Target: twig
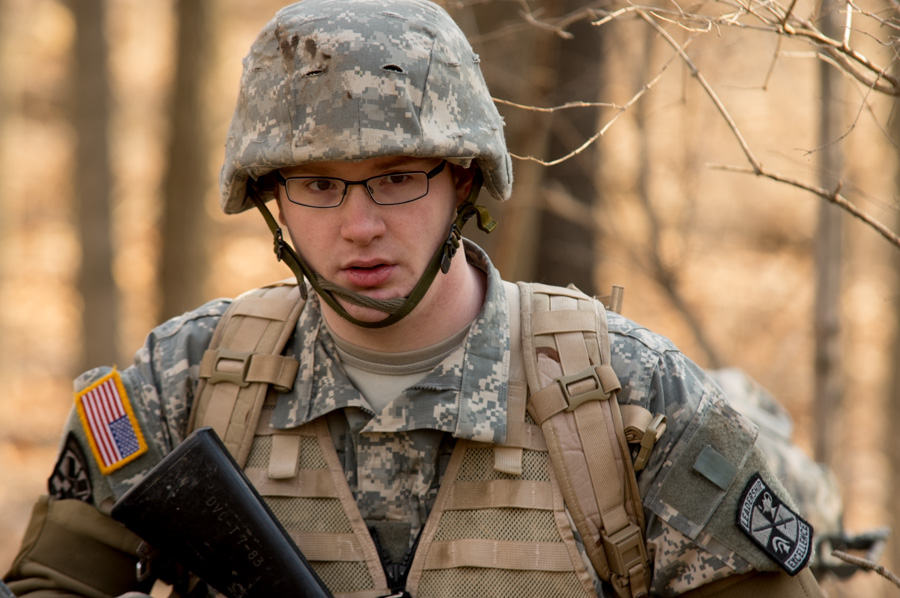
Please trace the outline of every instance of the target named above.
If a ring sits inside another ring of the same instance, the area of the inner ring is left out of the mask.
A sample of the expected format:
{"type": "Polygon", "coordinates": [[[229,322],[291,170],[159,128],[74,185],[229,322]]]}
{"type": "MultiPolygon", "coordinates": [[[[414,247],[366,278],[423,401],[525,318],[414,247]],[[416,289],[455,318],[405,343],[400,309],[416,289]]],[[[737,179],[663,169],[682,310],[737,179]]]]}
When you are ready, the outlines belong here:
{"type": "Polygon", "coordinates": [[[596,107],[622,109],[622,107],[614,103],[602,102],[595,102],[573,101],[561,105],[550,107],[540,107],[529,105],[525,105],[510,101],[497,98],[493,98],[494,103],[534,112],[552,113],[563,110],[574,108],[596,107]]]}
{"type": "Polygon", "coordinates": [[[849,46],[851,30],[852,30],[852,25],[853,5],[847,2],[846,8],[847,12],[846,16],[842,49],[845,50],[849,50],[850,46],[849,46]]]}
{"type": "Polygon", "coordinates": [[[837,205],[858,219],[870,226],[893,245],[900,248],[900,237],[888,227],[875,218],[860,209],[849,200],[840,194],[840,183],[835,190],[831,191],[774,173],[763,170],[753,170],[742,167],[723,165],[710,165],[711,168],[731,172],[736,172],[761,176],[779,182],[787,184],[812,193],[837,205]]]}
{"type": "Polygon", "coordinates": [[[785,13],[781,21],[782,26],[785,26],[793,11],[796,5],[797,0],[792,0],[790,5],[788,9],[785,13]]]}
{"type": "MultiPolygon", "coordinates": [[[[866,91],[866,93],[863,98],[854,118],[847,130],[836,139],[829,141],[823,145],[810,150],[805,151],[805,155],[807,156],[820,151],[825,148],[840,142],[850,135],[851,132],[856,128],[863,110],[868,107],[867,99],[874,89],[871,85],[866,91]]],[[[875,123],[880,125],[876,119],[875,123]]]]}
{"type": "MultiPolygon", "coordinates": [[[[754,154],[739,128],[722,101],[685,51],[693,36],[682,47],[655,19],[663,19],[660,13],[665,10],[637,5],[630,3],[626,6],[605,14],[604,18],[592,23],[600,26],[629,13],[635,13],[657,31],[675,51],[711,100],[738,142],[752,169],[724,166],[712,166],[719,169],[752,174],[790,185],[812,193],[837,205],[875,230],[893,245],[900,248],[900,237],[880,221],[863,211],[840,193],[842,185],[831,191],[765,170],[754,154]]],[[[794,0],[779,21],[768,21],[756,12],[750,12],[748,6],[740,6],[741,11],[757,17],[778,33],[807,39],[820,48],[820,57],[834,60],[844,72],[866,84],[869,93],[876,91],[891,95],[900,95],[900,80],[849,47],[853,8],[848,9],[842,40],[838,41],[826,36],[808,21],[790,16],[796,4],[794,0]],[[852,63],[863,66],[876,76],[870,78],[858,71],[852,63]]],[[[617,114],[599,131],[573,152],[553,161],[545,161],[532,157],[512,156],[519,159],[528,160],[548,166],[557,164],[579,154],[603,135],[608,128],[632,105],[657,82],[675,56],[666,63],[654,80],[644,85],[627,104],[619,108],[617,114]]],[[[677,19],[664,19],[672,22],[687,19],[710,24],[724,22],[715,18],[683,13],[679,7],[679,11],[668,11],[677,19]]],[[[729,18],[727,24],[742,27],[748,27],[729,18]]],[[[534,109],[540,111],[551,111],[568,106],[552,109],[534,109]]],[[[858,112],[851,130],[860,116],[858,112]]],[[[722,0],[723,4],[728,4],[728,0],[722,0]]]]}
{"type": "Polygon", "coordinates": [[[839,550],[834,550],[831,554],[836,557],[849,563],[874,572],[880,575],[895,585],[900,589],[900,579],[894,574],[883,566],[866,559],[854,556],[839,550]]]}
{"type": "Polygon", "coordinates": [[[673,15],[666,18],[689,30],[701,30],[701,27],[693,26],[688,22],[705,23],[706,27],[718,24],[740,28],[759,29],[805,40],[831,56],[848,73],[867,86],[873,86],[878,92],[893,96],[900,96],[900,78],[890,73],[887,68],[879,65],[850,46],[850,38],[853,13],[863,14],[878,21],[882,26],[895,29],[899,26],[862,10],[849,3],[842,39],[834,39],[819,31],[811,21],[793,15],[796,0],[780,15],[776,10],[777,6],[770,2],[763,3],[763,7],[772,14],[774,18],[767,18],[754,9],[749,3],[736,3],[720,0],[720,4],[736,7],[736,12],[718,16],[695,14],[679,11],[668,11],[662,8],[629,3],[624,7],[605,14],[595,25],[605,24],[628,13],[649,14],[661,19],[663,14],[673,15]],[[737,21],[742,13],[760,20],[765,26],[757,27],[737,21]]]}
{"type": "Polygon", "coordinates": [[[776,46],[767,72],[764,81],[762,89],[767,90],[777,62],[781,52],[782,41],[783,37],[778,36],[776,40],[776,46]]]}
{"type": "Polygon", "coordinates": [[[713,102],[736,138],[748,160],[757,172],[761,172],[762,168],[724,104],[706,80],[704,76],[686,53],[671,36],[666,30],[661,27],[644,11],[637,11],[639,15],[652,27],[675,49],[692,74],[713,102]]]}
{"type": "MultiPolygon", "coordinates": [[[[521,156],[510,152],[510,156],[517,159],[534,162],[544,166],[553,166],[561,163],[581,153],[588,147],[602,137],[617,120],[626,111],[657,83],[676,56],[673,56],[663,64],[659,72],[651,81],[647,83],[625,104],[619,107],[615,115],[598,131],[588,139],[580,146],[571,152],[559,158],[548,161],[531,156],[521,156]]],[[[547,110],[533,107],[525,107],[523,108],[541,111],[547,110]]],[[[692,41],[693,37],[684,44],[684,48],[692,41]]],[[[510,103],[510,105],[518,105],[510,103]]]]}
{"type": "Polygon", "coordinates": [[[825,35],[807,21],[798,20],[799,28],[789,23],[783,24],[783,33],[793,36],[807,39],[819,46],[841,64],[847,72],[866,85],[872,85],[871,79],[854,67],[853,63],[860,65],[870,72],[876,75],[878,81],[885,81],[887,83],[874,86],[877,90],[888,95],[900,95],[900,80],[888,73],[886,68],[882,68],[863,55],[846,45],[844,41],[837,41],[825,35]]]}

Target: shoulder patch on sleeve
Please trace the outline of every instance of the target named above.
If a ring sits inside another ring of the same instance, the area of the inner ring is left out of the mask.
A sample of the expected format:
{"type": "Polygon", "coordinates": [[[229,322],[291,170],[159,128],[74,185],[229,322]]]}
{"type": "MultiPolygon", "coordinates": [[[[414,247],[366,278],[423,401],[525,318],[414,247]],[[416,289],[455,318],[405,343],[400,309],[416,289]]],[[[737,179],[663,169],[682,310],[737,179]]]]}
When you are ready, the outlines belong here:
{"type": "Polygon", "coordinates": [[[118,371],[114,370],[75,395],[76,407],[92,451],[101,472],[106,475],[122,467],[147,452],[148,448],[140,428],[118,371]]]}
{"type": "Polygon", "coordinates": [[[737,526],[756,544],[788,573],[793,576],[807,564],[811,555],[813,530],[809,523],[787,506],[757,473],[748,482],[739,501],[736,516],[737,526]]]}
{"type": "Polygon", "coordinates": [[[71,431],[67,437],[53,471],[48,481],[48,494],[57,499],[76,499],[85,502],[93,501],[93,489],[85,455],[75,435],[71,431]]]}

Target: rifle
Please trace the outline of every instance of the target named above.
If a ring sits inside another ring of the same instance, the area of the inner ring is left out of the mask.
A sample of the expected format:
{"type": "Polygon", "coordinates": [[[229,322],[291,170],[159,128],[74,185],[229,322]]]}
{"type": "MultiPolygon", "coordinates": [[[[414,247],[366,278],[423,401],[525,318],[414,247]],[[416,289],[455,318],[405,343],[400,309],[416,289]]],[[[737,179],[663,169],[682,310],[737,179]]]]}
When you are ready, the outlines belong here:
{"type": "Polygon", "coordinates": [[[232,598],[334,598],[258,494],[211,427],[197,430],[152,468],[142,480],[119,499],[110,514],[155,548],[166,553],[220,592],[232,598]]]}

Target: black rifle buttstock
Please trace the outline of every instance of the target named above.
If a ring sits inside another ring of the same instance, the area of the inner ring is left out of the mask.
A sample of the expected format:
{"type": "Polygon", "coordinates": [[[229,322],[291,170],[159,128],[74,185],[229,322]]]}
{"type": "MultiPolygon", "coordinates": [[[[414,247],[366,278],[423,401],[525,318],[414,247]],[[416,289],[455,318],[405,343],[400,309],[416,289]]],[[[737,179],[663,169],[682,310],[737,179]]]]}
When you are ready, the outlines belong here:
{"type": "Polygon", "coordinates": [[[232,598],[334,598],[256,491],[212,428],[200,428],[170,453],[116,503],[111,514],[152,546],[166,553],[216,589],[232,598]]]}

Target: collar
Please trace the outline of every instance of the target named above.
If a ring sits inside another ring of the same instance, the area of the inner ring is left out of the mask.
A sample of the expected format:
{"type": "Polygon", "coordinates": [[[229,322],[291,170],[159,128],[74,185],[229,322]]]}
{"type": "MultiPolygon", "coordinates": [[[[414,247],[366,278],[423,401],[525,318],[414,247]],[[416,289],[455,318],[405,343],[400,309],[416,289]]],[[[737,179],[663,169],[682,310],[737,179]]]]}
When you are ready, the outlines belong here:
{"type": "Polygon", "coordinates": [[[419,429],[432,429],[452,433],[455,437],[490,443],[501,443],[505,440],[507,425],[507,398],[510,356],[509,321],[508,305],[500,276],[485,252],[471,241],[463,239],[467,262],[487,273],[486,299],[463,344],[380,414],[373,414],[371,406],[348,379],[342,368],[334,343],[323,322],[318,297],[311,293],[298,322],[291,351],[301,363],[293,390],[279,396],[272,419],[273,428],[282,429],[297,427],[339,409],[357,408],[372,417],[362,432],[398,432],[419,429]]]}

